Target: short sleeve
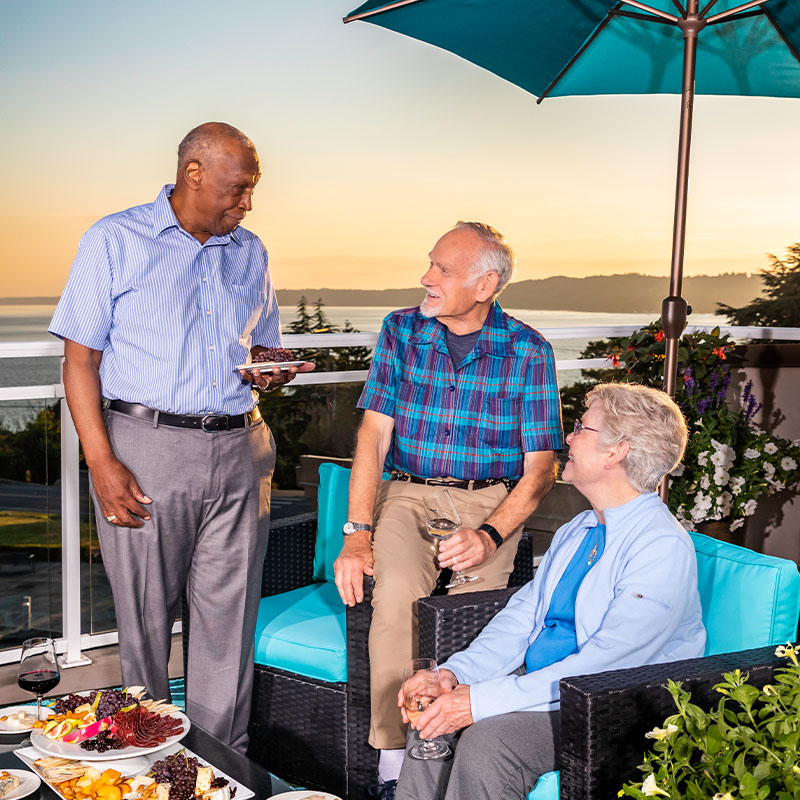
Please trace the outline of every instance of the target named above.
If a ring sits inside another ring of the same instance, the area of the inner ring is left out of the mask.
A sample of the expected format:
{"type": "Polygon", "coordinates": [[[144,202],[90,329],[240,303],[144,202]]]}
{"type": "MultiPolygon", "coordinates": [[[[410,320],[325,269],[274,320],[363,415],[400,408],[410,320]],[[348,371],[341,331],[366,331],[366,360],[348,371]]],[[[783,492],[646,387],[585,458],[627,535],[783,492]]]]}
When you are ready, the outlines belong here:
{"type": "Polygon", "coordinates": [[[365,385],[358,403],[358,408],[375,411],[391,417],[395,417],[396,380],[397,338],[395,329],[389,318],[384,320],[374,353],[371,367],[365,385]]]}
{"type": "Polygon", "coordinates": [[[112,293],[113,271],[106,234],[100,226],[93,226],[82,237],[76,257],[71,268],[65,289],[61,297],[49,326],[49,332],[63,339],[69,339],[92,349],[102,351],[107,344],[112,322],[112,293]]]}
{"type": "Polygon", "coordinates": [[[526,371],[525,386],[522,399],[521,439],[524,452],[559,450],[563,447],[563,434],[560,399],[554,355],[550,344],[545,340],[530,358],[526,371]]]}

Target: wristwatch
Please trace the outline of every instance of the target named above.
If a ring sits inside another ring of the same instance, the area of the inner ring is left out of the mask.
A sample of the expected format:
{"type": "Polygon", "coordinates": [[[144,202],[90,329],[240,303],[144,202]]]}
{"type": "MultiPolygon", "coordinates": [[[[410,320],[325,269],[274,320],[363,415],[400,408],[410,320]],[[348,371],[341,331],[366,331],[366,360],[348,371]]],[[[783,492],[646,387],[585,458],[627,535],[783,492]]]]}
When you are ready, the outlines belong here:
{"type": "Polygon", "coordinates": [[[372,526],[368,524],[348,521],[343,526],[342,531],[345,537],[353,534],[359,531],[372,531],[372,526]]]}

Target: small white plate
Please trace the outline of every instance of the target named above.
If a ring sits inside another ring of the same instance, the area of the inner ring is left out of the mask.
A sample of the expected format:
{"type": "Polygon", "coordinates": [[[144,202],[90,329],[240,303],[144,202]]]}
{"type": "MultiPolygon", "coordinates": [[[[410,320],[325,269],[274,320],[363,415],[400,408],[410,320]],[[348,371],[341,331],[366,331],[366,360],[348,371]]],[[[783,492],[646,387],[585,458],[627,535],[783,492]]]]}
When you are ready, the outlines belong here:
{"type": "Polygon", "coordinates": [[[324,800],[342,800],[337,796],[326,792],[311,790],[296,790],[282,793],[270,796],[267,800],[304,800],[307,798],[324,798],[324,800]]]}
{"type": "Polygon", "coordinates": [[[287,370],[293,366],[300,366],[308,362],[300,360],[302,361],[270,362],[256,362],[248,364],[237,365],[235,369],[240,370],[251,371],[257,369],[264,371],[271,371],[275,366],[283,370],[287,370]]]}
{"type": "MultiPolygon", "coordinates": [[[[0,717],[15,714],[21,711],[27,715],[35,718],[37,713],[36,705],[17,705],[3,708],[0,708],[0,717]]],[[[7,721],[0,721],[0,734],[17,734],[26,732],[32,729],[32,726],[28,727],[12,728],[8,726],[7,721]]],[[[55,713],[53,709],[48,707],[42,706],[42,718],[44,719],[55,713]]]]}
{"type": "Polygon", "coordinates": [[[0,770],[0,772],[6,772],[19,777],[20,781],[19,785],[10,793],[4,796],[4,800],[19,800],[31,794],[37,790],[41,783],[40,777],[33,772],[27,770],[13,769],[0,770]]]}

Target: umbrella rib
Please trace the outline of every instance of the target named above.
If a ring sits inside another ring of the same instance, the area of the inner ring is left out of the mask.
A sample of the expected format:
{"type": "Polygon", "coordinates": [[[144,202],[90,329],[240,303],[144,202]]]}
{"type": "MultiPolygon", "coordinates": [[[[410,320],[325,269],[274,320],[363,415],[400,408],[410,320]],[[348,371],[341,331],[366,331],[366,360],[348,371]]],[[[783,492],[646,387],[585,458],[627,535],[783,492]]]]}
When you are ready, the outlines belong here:
{"type": "Polygon", "coordinates": [[[590,36],[545,89],[535,102],[539,104],[543,101],[590,45],[608,24],[612,18],[609,13],[599,24],[590,36]]]}
{"type": "Polygon", "coordinates": [[[712,16],[707,19],[708,24],[713,24],[717,21],[719,21],[759,5],[762,5],[769,0],[752,0],[740,6],[733,8],[712,16]]]}
{"type": "Polygon", "coordinates": [[[662,24],[671,26],[675,24],[669,20],[647,14],[619,9],[610,9],[608,13],[613,16],[621,16],[645,21],[649,22],[662,24]]]}
{"type": "Polygon", "coordinates": [[[703,10],[699,13],[700,18],[705,18],[708,13],[711,9],[719,0],[710,0],[703,10]]]}
{"type": "Polygon", "coordinates": [[[794,45],[788,39],[781,28],[772,17],[771,13],[764,7],[763,12],[777,33],[784,42],[791,53],[798,62],[800,62],[800,53],[794,45]]]}
{"type": "Polygon", "coordinates": [[[714,25],[722,23],[733,22],[752,17],[765,15],[764,9],[758,9],[741,13],[734,16],[729,16],[722,19],[709,19],[708,25],[714,25]]]}
{"type": "MultiPolygon", "coordinates": [[[[654,8],[636,0],[621,0],[621,4],[629,5],[652,14],[657,17],[660,17],[676,24],[679,18],[673,15],[656,8],[654,8]]],[[[761,2],[761,0],[753,0],[756,2],[761,2]]]]}
{"type": "Polygon", "coordinates": [[[357,14],[350,15],[343,18],[343,23],[347,23],[358,20],[364,19],[396,9],[405,6],[415,4],[419,2],[423,2],[423,0],[395,0],[395,2],[391,2],[381,7],[357,14]]]}
{"type": "MultiPolygon", "coordinates": [[[[680,4],[679,0],[672,0],[673,4],[677,9],[681,17],[685,17],[686,11],[680,4]]],[[[712,4],[718,0],[711,0],[712,4]]]]}

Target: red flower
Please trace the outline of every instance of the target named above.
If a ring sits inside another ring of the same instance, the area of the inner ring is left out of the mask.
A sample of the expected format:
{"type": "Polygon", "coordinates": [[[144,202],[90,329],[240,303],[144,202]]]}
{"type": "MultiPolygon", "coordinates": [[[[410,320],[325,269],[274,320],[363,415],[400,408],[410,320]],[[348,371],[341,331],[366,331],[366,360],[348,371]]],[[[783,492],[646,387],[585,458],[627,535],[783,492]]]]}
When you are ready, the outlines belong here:
{"type": "Polygon", "coordinates": [[[628,352],[632,352],[635,349],[633,345],[632,345],[627,348],[628,352]]]}
{"type": "Polygon", "coordinates": [[[717,347],[712,350],[712,353],[720,358],[720,360],[726,360],[727,358],[726,352],[726,348],[722,347],[717,347]]]}
{"type": "Polygon", "coordinates": [[[619,367],[620,365],[620,360],[618,354],[614,353],[609,357],[611,358],[612,366],[615,367],[619,367]]]}
{"type": "Polygon", "coordinates": [[[658,343],[659,342],[663,341],[665,338],[665,334],[663,330],[659,330],[655,335],[655,339],[658,343]]]}

